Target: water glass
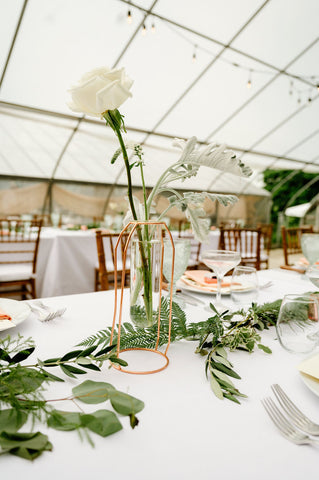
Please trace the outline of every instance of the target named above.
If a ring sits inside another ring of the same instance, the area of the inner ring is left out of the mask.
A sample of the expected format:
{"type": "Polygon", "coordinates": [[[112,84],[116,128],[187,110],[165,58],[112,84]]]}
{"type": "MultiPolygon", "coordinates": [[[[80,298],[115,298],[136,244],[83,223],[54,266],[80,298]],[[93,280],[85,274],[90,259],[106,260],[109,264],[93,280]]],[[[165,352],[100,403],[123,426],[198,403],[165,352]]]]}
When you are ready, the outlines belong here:
{"type": "Polygon", "coordinates": [[[237,307],[246,309],[250,307],[253,302],[257,302],[259,288],[258,284],[258,280],[256,268],[252,267],[242,266],[237,266],[234,270],[231,279],[230,291],[231,295],[231,300],[237,307]]]}
{"type": "Polygon", "coordinates": [[[318,263],[308,267],[306,271],[306,275],[313,284],[319,289],[319,265],[318,263]]]}
{"type": "Polygon", "coordinates": [[[294,353],[310,353],[319,343],[319,331],[318,312],[319,306],[318,301],[314,295],[308,294],[298,295],[287,295],[283,298],[276,325],[278,339],[282,347],[288,351],[294,353]]]}
{"type": "MultiPolygon", "coordinates": [[[[176,283],[184,273],[187,268],[190,256],[190,239],[174,239],[175,255],[174,269],[173,280],[173,300],[175,301],[179,300],[176,296],[176,283]]],[[[172,255],[173,251],[171,241],[169,240],[164,240],[164,254],[163,269],[163,273],[167,281],[171,284],[172,262],[172,255]]]]}

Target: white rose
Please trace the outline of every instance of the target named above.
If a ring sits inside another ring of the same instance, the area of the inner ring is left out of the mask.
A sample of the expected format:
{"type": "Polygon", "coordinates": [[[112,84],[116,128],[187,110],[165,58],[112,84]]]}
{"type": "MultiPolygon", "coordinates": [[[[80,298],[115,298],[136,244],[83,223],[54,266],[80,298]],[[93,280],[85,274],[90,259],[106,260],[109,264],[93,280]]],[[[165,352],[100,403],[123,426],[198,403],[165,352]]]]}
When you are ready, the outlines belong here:
{"type": "Polygon", "coordinates": [[[72,97],[72,101],[68,103],[70,109],[76,112],[81,112],[88,115],[96,117],[100,117],[105,111],[117,109],[127,98],[133,96],[129,90],[134,82],[125,74],[124,68],[120,69],[110,69],[106,67],[101,67],[93,70],[83,75],[77,85],[73,86],[68,90],[72,97]]]}

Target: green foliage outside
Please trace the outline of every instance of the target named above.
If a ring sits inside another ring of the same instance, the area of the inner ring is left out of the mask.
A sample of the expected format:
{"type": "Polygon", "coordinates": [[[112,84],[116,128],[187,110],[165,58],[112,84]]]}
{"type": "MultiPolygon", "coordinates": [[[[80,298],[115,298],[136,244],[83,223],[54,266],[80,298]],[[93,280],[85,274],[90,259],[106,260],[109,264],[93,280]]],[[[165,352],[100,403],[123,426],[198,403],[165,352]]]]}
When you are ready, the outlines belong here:
{"type": "MultiPolygon", "coordinates": [[[[264,171],[264,177],[265,189],[271,192],[275,188],[272,198],[271,221],[274,225],[274,232],[278,221],[278,214],[284,211],[290,199],[297,191],[301,189],[310,181],[318,175],[309,173],[301,172],[296,173],[293,175],[294,170],[273,170],[269,169],[264,171]],[[277,189],[277,185],[287,178],[288,176],[290,178],[277,189]]],[[[316,182],[300,194],[290,206],[292,206],[309,202],[318,194],[319,182],[316,182]]],[[[300,219],[295,217],[287,217],[287,222],[286,226],[298,226],[300,219]]]]}

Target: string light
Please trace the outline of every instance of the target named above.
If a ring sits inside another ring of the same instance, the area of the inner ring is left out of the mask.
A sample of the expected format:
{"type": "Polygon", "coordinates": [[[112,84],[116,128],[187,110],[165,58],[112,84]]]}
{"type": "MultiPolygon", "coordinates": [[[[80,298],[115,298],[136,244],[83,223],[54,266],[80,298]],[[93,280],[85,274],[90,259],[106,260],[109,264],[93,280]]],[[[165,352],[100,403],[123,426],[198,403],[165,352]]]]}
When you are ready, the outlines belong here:
{"type": "Polygon", "coordinates": [[[319,84],[317,84],[317,90],[319,93],[319,84]]]}
{"type": "Polygon", "coordinates": [[[251,81],[252,70],[250,70],[249,77],[246,85],[249,90],[252,86],[252,79],[251,81]]]}
{"type": "Polygon", "coordinates": [[[192,57],[192,62],[195,63],[197,59],[197,45],[194,45],[194,49],[192,57]]]}
{"type": "Polygon", "coordinates": [[[128,10],[127,17],[127,23],[130,24],[132,23],[132,17],[131,10],[128,10]]]}
{"type": "Polygon", "coordinates": [[[151,32],[154,34],[156,31],[155,23],[153,22],[151,26],[151,32]]]}
{"type": "Polygon", "coordinates": [[[147,32],[145,24],[143,24],[142,31],[142,35],[145,36],[147,32]]]}

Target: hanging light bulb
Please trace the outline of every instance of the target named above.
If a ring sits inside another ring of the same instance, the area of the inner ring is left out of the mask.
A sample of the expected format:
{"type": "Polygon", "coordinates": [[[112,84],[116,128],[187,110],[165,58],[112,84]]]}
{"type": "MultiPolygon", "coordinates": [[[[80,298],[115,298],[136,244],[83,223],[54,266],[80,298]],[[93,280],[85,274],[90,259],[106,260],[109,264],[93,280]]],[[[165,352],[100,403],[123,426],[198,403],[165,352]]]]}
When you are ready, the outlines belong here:
{"type": "Polygon", "coordinates": [[[290,81],[290,84],[289,95],[292,95],[293,93],[293,81],[290,81]]]}
{"type": "Polygon", "coordinates": [[[192,61],[194,64],[197,60],[197,45],[194,45],[194,49],[192,57],[192,61]]]}
{"type": "Polygon", "coordinates": [[[319,84],[317,84],[317,89],[319,93],[319,84]]]}
{"type": "Polygon", "coordinates": [[[132,23],[132,15],[130,10],[128,10],[127,17],[127,23],[130,24],[132,23]]]}
{"type": "Polygon", "coordinates": [[[154,21],[151,26],[151,32],[154,34],[156,30],[156,29],[154,21]]]}
{"type": "Polygon", "coordinates": [[[142,35],[145,36],[147,32],[145,24],[143,24],[142,31],[142,35]]]}
{"type": "Polygon", "coordinates": [[[250,73],[249,76],[246,86],[249,90],[252,86],[252,82],[251,78],[252,72],[250,69],[250,73]]]}

